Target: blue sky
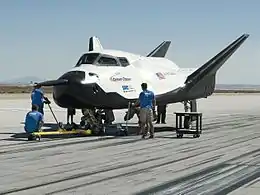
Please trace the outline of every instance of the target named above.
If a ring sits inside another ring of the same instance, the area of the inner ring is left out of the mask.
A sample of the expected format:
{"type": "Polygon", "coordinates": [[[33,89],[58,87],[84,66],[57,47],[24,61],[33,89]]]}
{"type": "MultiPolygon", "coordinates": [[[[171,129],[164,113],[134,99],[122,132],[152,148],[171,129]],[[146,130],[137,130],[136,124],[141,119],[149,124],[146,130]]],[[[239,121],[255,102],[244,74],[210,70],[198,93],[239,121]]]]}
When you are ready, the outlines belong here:
{"type": "Polygon", "coordinates": [[[1,68],[0,75],[0,80],[34,75],[46,79],[54,79],[73,66],[81,55],[88,49],[88,38],[94,35],[99,37],[102,44],[105,48],[118,49],[143,54],[147,54],[162,41],[167,39],[173,41],[167,56],[181,67],[198,67],[243,33],[249,33],[250,37],[220,70],[217,79],[217,83],[232,84],[236,83],[251,84],[260,84],[260,31],[259,22],[260,14],[259,10],[260,1],[254,0],[220,0],[216,1],[202,0],[163,0],[159,1],[143,0],[106,0],[101,1],[77,0],[1,0],[0,5],[0,64],[1,68]]]}

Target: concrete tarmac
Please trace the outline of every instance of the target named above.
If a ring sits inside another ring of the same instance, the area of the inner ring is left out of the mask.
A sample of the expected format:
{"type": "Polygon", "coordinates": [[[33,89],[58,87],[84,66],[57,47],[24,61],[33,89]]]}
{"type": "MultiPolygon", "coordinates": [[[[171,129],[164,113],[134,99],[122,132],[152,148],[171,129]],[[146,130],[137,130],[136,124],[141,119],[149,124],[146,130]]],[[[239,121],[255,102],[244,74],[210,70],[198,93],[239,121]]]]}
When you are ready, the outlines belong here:
{"type": "MultiPolygon", "coordinates": [[[[206,99],[198,100],[198,110],[203,113],[203,131],[200,138],[194,138],[190,135],[185,136],[181,139],[177,139],[174,131],[157,132],[154,139],[141,140],[140,136],[112,137],[83,137],[62,139],[56,138],[43,138],[41,142],[29,142],[22,136],[24,116],[30,109],[30,94],[16,95],[0,95],[0,111],[1,115],[0,136],[0,194],[33,194],[117,194],[121,195],[128,194],[195,194],[222,194],[230,194],[234,195],[243,194],[259,194],[260,188],[260,106],[259,102],[260,94],[244,95],[214,95],[206,99]]],[[[167,112],[167,125],[155,125],[156,128],[163,127],[175,127],[175,120],[174,111],[183,111],[183,104],[168,105],[167,112]]],[[[66,110],[57,107],[53,101],[51,105],[60,122],[66,120],[66,110]]],[[[45,120],[47,124],[46,128],[50,128],[56,124],[47,106],[45,106],[45,120]]],[[[115,112],[117,122],[122,122],[125,110],[115,112]]],[[[137,126],[136,117],[128,123],[137,126]]],[[[76,119],[78,123],[81,114],[79,110],[76,119]]]]}

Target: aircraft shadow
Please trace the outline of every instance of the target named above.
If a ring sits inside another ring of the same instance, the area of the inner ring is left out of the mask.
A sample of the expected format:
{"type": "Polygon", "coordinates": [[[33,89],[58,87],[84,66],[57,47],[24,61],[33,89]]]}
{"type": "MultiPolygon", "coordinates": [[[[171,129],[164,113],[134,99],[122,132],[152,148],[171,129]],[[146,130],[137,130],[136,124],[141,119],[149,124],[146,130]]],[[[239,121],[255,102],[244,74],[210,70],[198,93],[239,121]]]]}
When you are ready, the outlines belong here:
{"type": "MultiPolygon", "coordinates": [[[[171,139],[175,139],[176,137],[174,131],[175,133],[175,128],[170,126],[165,125],[163,126],[159,126],[159,127],[155,125],[154,128],[154,132],[173,132],[173,136],[155,136],[158,138],[171,139]]],[[[134,124],[128,124],[128,136],[114,136],[117,138],[122,138],[127,139],[127,137],[131,138],[129,137],[137,136],[137,132],[141,131],[137,124],[132,123],[134,124]]],[[[13,134],[8,138],[7,138],[3,140],[12,141],[25,141],[25,138],[27,141],[27,134],[25,133],[0,133],[1,134],[13,134]]],[[[46,138],[57,138],[61,139],[68,138],[85,137],[84,136],[74,135],[47,135],[43,137],[46,138]]],[[[42,126],[44,127],[44,131],[53,131],[58,130],[59,126],[55,123],[46,123],[42,126]]],[[[121,124],[124,128],[125,123],[118,123],[121,124]]],[[[21,122],[21,124],[24,124],[24,122],[21,122]]],[[[90,136],[92,135],[88,136],[86,137],[92,137],[90,136]]]]}

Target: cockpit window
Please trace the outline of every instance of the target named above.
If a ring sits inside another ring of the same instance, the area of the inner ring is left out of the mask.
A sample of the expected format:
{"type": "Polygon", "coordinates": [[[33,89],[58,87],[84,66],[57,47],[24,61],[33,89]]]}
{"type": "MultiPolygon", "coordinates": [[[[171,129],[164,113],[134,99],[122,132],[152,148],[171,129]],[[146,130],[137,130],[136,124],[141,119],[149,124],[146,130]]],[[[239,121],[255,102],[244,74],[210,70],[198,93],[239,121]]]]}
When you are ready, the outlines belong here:
{"type": "Polygon", "coordinates": [[[97,58],[100,54],[98,53],[87,53],[89,54],[85,54],[81,57],[76,65],[76,67],[80,66],[82,64],[93,64],[97,58]]]}
{"type": "Polygon", "coordinates": [[[100,59],[98,60],[98,64],[101,66],[119,66],[119,65],[116,60],[116,59],[109,57],[105,57],[104,56],[100,57],[100,59]]]}
{"type": "Polygon", "coordinates": [[[129,65],[129,63],[127,59],[123,57],[120,57],[118,58],[122,66],[125,67],[129,65]]]}

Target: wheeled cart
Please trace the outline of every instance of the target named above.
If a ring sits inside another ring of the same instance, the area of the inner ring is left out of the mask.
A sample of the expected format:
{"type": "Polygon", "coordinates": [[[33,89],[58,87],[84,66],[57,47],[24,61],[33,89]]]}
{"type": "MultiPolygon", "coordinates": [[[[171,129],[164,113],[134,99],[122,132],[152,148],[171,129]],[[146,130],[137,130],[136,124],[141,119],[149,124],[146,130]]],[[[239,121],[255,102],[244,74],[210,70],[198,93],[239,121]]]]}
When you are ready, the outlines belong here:
{"type": "Polygon", "coordinates": [[[202,113],[196,112],[176,112],[174,113],[176,116],[176,130],[177,138],[182,138],[183,136],[183,134],[193,134],[193,137],[196,138],[200,137],[200,135],[202,132],[202,113]],[[191,121],[196,121],[196,128],[194,129],[192,129],[191,123],[193,122],[191,121]]]}

